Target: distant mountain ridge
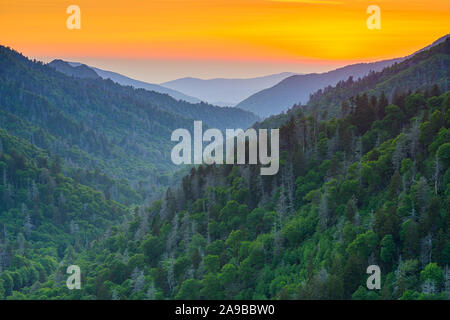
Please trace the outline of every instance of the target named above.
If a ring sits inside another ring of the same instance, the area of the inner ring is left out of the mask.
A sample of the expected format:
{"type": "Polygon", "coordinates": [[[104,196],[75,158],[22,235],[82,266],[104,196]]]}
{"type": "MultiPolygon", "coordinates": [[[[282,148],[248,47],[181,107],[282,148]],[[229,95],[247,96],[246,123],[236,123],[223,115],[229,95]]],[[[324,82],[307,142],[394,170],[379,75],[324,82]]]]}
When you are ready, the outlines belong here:
{"type": "Polygon", "coordinates": [[[176,90],[199,98],[204,101],[215,105],[224,106],[234,106],[242,100],[259,91],[272,86],[284,79],[296,74],[291,72],[284,72],[265,76],[245,79],[235,78],[225,78],[203,79],[188,77],[162,83],[161,84],[162,86],[176,90]]]}
{"type": "Polygon", "coordinates": [[[191,103],[198,103],[202,101],[197,98],[189,96],[177,91],[159,85],[133,79],[115,72],[104,70],[83,64],[82,63],[65,61],[59,59],[55,59],[48,64],[57,70],[66,74],[66,75],[73,76],[80,78],[95,78],[110,79],[115,82],[122,85],[129,86],[139,89],[144,89],[160,93],[167,94],[173,98],[178,100],[182,100],[191,103]]]}
{"type": "Polygon", "coordinates": [[[238,108],[252,112],[262,117],[266,117],[283,112],[297,103],[306,103],[312,93],[322,88],[332,85],[351,76],[355,78],[363,77],[371,71],[380,71],[384,68],[397,62],[401,61],[401,59],[393,59],[372,63],[362,63],[346,66],[335,70],[320,74],[316,73],[301,75],[295,75],[285,79],[274,86],[256,93],[235,106],[238,108]]]}
{"type": "Polygon", "coordinates": [[[317,113],[323,119],[341,116],[342,110],[341,102],[363,93],[369,95],[380,96],[383,92],[390,103],[394,103],[402,95],[409,91],[426,90],[433,85],[437,85],[444,91],[450,90],[450,36],[444,41],[440,41],[424,50],[420,50],[415,54],[400,62],[385,68],[379,72],[372,72],[358,81],[351,79],[345,81],[341,81],[334,87],[327,87],[312,94],[310,99],[306,105],[305,111],[317,113]]]}
{"type": "Polygon", "coordinates": [[[101,79],[101,77],[91,68],[83,64],[73,65],[72,65],[65,61],[58,59],[56,59],[49,63],[49,67],[50,66],[63,73],[69,76],[73,76],[79,78],[84,78],[101,79]]]}
{"type": "Polygon", "coordinates": [[[256,93],[243,101],[236,105],[236,107],[253,112],[261,117],[266,117],[284,112],[290,108],[295,104],[304,104],[308,102],[310,95],[320,89],[330,86],[336,85],[339,81],[346,80],[351,76],[356,80],[367,75],[372,71],[377,72],[383,70],[384,68],[403,61],[425,50],[444,42],[450,35],[445,35],[426,47],[406,57],[397,58],[370,63],[362,63],[350,65],[328,72],[319,74],[315,73],[302,75],[295,75],[285,79],[274,86],[256,93]]]}

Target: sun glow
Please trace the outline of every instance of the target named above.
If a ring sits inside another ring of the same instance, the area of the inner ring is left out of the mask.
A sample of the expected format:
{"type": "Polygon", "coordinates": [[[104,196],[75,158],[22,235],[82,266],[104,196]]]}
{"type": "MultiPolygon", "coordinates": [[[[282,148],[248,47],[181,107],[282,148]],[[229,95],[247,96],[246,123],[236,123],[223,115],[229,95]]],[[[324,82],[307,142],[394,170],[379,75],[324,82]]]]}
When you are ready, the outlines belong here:
{"type": "Polygon", "coordinates": [[[257,61],[295,66],[306,61],[339,65],[343,61],[366,61],[403,56],[423,47],[450,31],[450,0],[379,0],[375,2],[381,9],[381,30],[369,30],[366,26],[366,8],[374,1],[362,0],[207,0],[160,0],[96,1],[78,0],[72,2],[49,0],[0,0],[0,14],[1,44],[10,46],[32,57],[58,57],[127,59],[219,61],[257,61]],[[71,3],[81,7],[82,25],[81,30],[70,30],[66,28],[66,9],[71,3]]]}

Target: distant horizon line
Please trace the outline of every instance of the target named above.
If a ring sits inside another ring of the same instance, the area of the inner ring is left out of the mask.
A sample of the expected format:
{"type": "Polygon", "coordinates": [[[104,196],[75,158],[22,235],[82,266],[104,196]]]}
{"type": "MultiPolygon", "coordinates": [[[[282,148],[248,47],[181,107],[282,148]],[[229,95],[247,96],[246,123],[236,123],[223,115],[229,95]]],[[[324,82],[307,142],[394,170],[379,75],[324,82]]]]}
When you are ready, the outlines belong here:
{"type": "MultiPolygon", "coordinates": [[[[250,80],[255,79],[284,74],[300,75],[304,75],[308,73],[300,73],[288,71],[282,71],[284,72],[269,73],[264,75],[249,77],[240,77],[230,78],[222,77],[204,78],[189,76],[185,76],[162,82],[152,83],[155,84],[162,85],[169,82],[180,80],[189,79],[205,81],[222,80],[250,80]]],[[[103,71],[115,73],[120,74],[133,80],[136,80],[144,82],[148,82],[148,81],[132,78],[133,77],[118,72],[113,70],[108,70],[97,67],[98,66],[89,65],[85,63],[77,61],[73,61],[65,60],[60,58],[56,58],[48,62],[40,61],[48,64],[54,61],[59,60],[68,63],[76,64],[80,65],[84,65],[88,67],[99,69],[103,71]]]]}
{"type": "MultiPolygon", "coordinates": [[[[81,61],[74,61],[70,58],[68,59],[57,57],[32,57],[21,53],[25,56],[31,59],[35,59],[45,64],[48,64],[56,60],[60,60],[69,63],[78,64],[108,72],[116,73],[134,80],[145,82],[151,84],[155,84],[162,85],[173,81],[189,79],[203,81],[226,80],[249,80],[285,74],[291,74],[291,76],[297,75],[320,74],[329,72],[352,65],[376,63],[376,62],[393,60],[403,58],[405,57],[396,57],[383,59],[365,60],[342,60],[341,63],[334,65],[330,65],[329,68],[323,69],[312,70],[305,72],[285,71],[273,72],[267,71],[267,73],[254,75],[242,76],[232,76],[228,77],[222,76],[216,76],[206,77],[187,75],[183,75],[162,81],[151,81],[137,77],[115,69],[95,65],[81,61]]],[[[123,60],[136,61],[137,59],[117,58],[119,59],[106,57],[103,60],[123,60]]],[[[157,59],[138,59],[143,61],[157,61],[157,59]]],[[[318,65],[315,63],[308,64],[312,66],[318,65]]]]}

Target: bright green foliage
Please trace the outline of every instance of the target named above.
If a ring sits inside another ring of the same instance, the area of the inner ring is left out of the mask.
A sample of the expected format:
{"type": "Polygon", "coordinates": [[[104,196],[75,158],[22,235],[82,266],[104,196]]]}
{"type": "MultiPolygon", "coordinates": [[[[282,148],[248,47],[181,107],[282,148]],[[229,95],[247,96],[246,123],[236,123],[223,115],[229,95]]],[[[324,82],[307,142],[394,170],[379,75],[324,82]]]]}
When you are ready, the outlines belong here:
{"type": "MultiPolygon", "coordinates": [[[[7,299],[342,299],[448,299],[448,281],[444,276],[450,262],[450,178],[449,163],[450,91],[439,82],[440,88],[426,86],[414,93],[391,89],[400,85],[417,84],[419,72],[436,59],[448,71],[448,42],[437,49],[427,51],[411,61],[411,70],[404,64],[393,66],[359,81],[340,84],[336,103],[349,109],[341,118],[324,121],[312,104],[303,112],[291,112],[289,120],[280,122],[280,170],[276,176],[261,176],[258,166],[239,165],[201,166],[192,169],[176,189],[168,188],[164,196],[148,207],[144,206],[131,210],[66,175],[65,162],[1,131],[0,168],[0,226],[4,225],[6,232],[0,232],[1,265],[0,292],[7,299]],[[70,291],[64,286],[65,266],[79,264],[83,273],[82,289],[70,291]],[[367,266],[378,264],[382,272],[382,289],[377,291],[366,290],[367,266]],[[381,79],[378,87],[372,88],[373,79],[381,79]],[[428,59],[422,66],[420,57],[428,59]],[[384,92],[393,92],[388,99],[384,92]]],[[[273,118],[257,125],[271,128],[273,118]]]]}

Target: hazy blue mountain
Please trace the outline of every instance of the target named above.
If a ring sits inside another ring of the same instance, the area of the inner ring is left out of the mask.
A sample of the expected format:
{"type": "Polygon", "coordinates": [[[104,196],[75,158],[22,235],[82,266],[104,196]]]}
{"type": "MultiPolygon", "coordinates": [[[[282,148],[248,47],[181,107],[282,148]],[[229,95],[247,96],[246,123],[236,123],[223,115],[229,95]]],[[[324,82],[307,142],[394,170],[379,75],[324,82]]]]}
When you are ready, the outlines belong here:
{"type": "Polygon", "coordinates": [[[274,86],[258,92],[239,103],[236,107],[253,112],[261,117],[266,117],[280,113],[285,111],[297,103],[306,103],[312,93],[322,88],[332,85],[351,76],[355,78],[363,77],[371,71],[379,71],[388,66],[396,62],[401,61],[400,59],[393,59],[372,63],[361,63],[347,66],[325,73],[316,73],[301,75],[294,75],[283,80],[274,86]]]}
{"type": "Polygon", "coordinates": [[[79,78],[85,78],[100,79],[101,77],[92,69],[84,64],[72,65],[65,61],[58,59],[56,59],[49,63],[49,67],[50,66],[63,73],[67,75],[79,78]]]}
{"type": "Polygon", "coordinates": [[[300,75],[295,75],[287,78],[272,87],[266,89],[256,93],[236,105],[236,107],[253,112],[261,117],[265,117],[278,114],[287,110],[295,104],[305,104],[309,99],[311,94],[322,88],[336,85],[339,81],[348,79],[351,75],[355,80],[369,74],[370,71],[378,72],[389,66],[402,61],[416,54],[439,44],[443,42],[450,35],[447,35],[437,40],[430,45],[406,57],[399,58],[370,63],[362,63],[350,65],[328,72],[319,74],[315,73],[300,75]]]}
{"type": "Polygon", "coordinates": [[[130,86],[160,93],[167,94],[178,100],[183,100],[192,103],[198,103],[202,100],[184,94],[175,90],[170,89],[159,85],[133,79],[112,71],[108,71],[76,62],[68,62],[57,59],[48,64],[59,71],[71,76],[82,78],[98,78],[109,79],[121,85],[130,86]]]}
{"type": "Polygon", "coordinates": [[[243,79],[236,78],[236,79],[217,78],[213,79],[201,79],[189,77],[179,79],[167,82],[161,84],[162,86],[176,90],[199,98],[211,104],[223,106],[233,106],[253,94],[259,91],[272,86],[284,79],[295,74],[290,72],[284,72],[282,73],[253,78],[243,79]]]}

